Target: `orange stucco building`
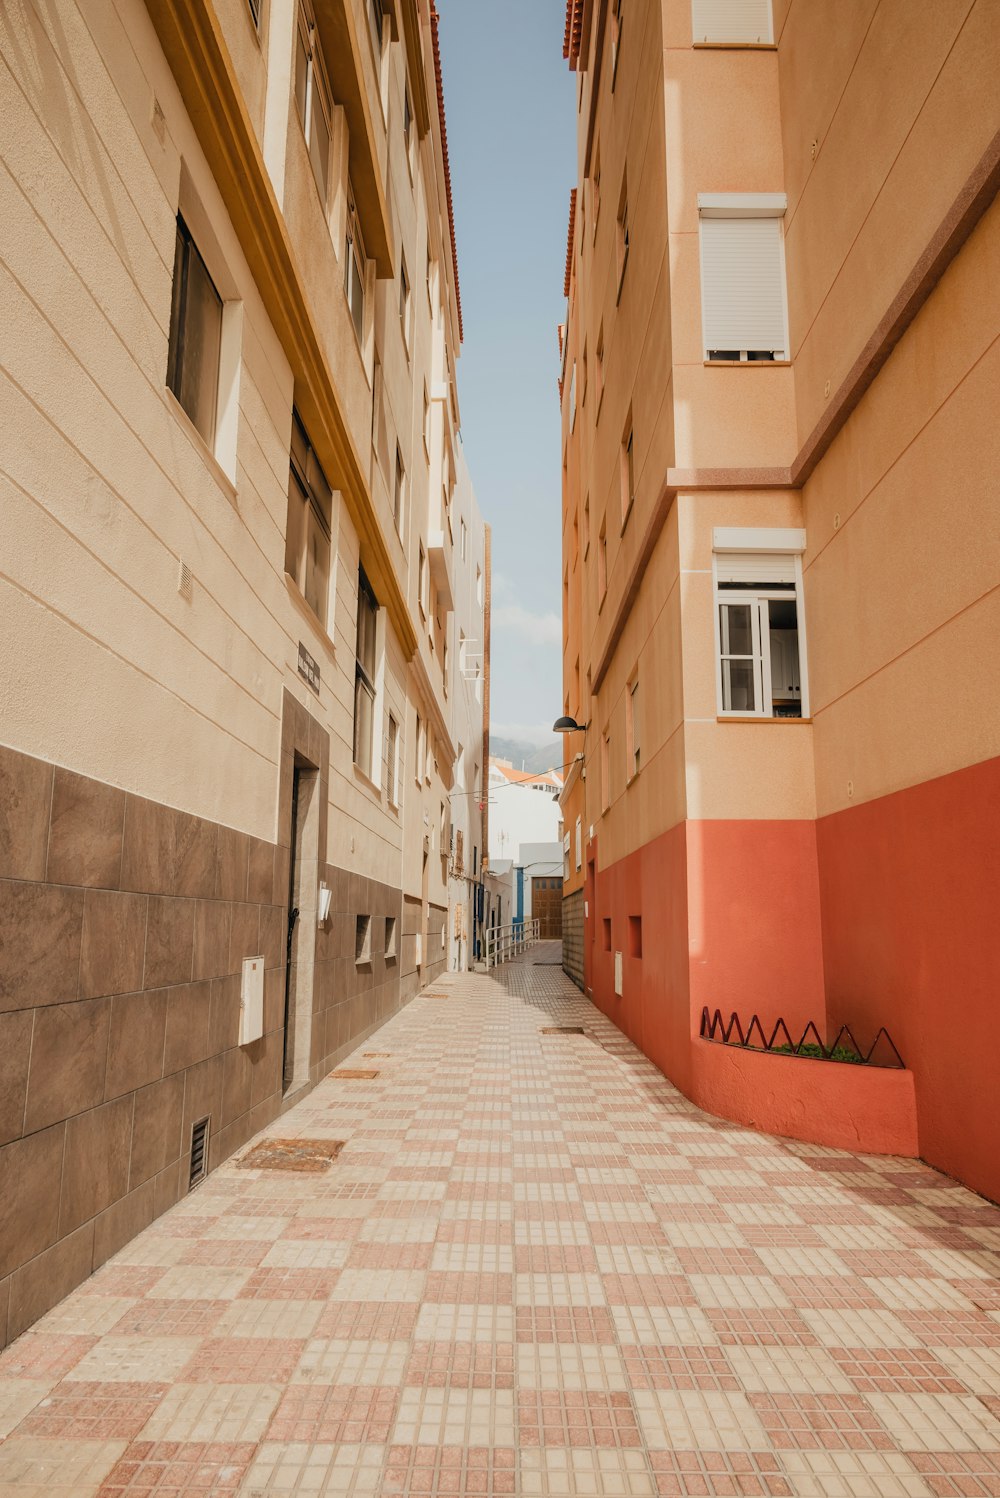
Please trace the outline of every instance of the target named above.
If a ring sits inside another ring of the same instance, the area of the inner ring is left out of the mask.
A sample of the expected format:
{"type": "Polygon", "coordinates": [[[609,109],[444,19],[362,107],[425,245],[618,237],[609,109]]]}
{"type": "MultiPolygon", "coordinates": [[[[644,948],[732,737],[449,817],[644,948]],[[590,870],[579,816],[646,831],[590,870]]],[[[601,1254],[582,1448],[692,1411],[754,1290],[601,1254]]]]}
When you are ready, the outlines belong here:
{"type": "Polygon", "coordinates": [[[568,0],[565,50],[578,84],[578,180],[571,209],[560,386],[563,440],[564,710],[587,729],[568,737],[564,819],[571,845],[567,900],[585,911],[582,982],[595,1001],[692,1098],[720,1114],[821,1142],[915,1154],[1000,1199],[1000,1127],[994,1097],[998,1066],[990,1037],[1000,974],[991,916],[1000,901],[1000,681],[993,642],[1000,613],[1000,498],[997,403],[1000,380],[1000,10],[992,0],[862,0],[850,6],[789,0],[568,0]],[[887,1026],[907,1069],[883,1072],[732,1051],[700,1036],[703,1008],[803,1029],[812,1019],[829,1040],[846,1022],[864,1045],[887,1026]]]}

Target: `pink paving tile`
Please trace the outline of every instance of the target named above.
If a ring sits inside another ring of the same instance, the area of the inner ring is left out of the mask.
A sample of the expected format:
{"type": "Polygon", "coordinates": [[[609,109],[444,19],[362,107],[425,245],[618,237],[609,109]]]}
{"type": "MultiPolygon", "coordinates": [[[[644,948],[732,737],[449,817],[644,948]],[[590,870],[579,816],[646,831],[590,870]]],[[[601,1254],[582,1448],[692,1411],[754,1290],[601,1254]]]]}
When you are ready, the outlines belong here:
{"type": "Polygon", "coordinates": [[[506,1342],[452,1342],[437,1341],[413,1343],[403,1381],[406,1385],[419,1384],[427,1387],[462,1386],[479,1389],[512,1389],[514,1385],[514,1344],[506,1342]]]}
{"type": "Polygon", "coordinates": [[[306,1344],[305,1339],[280,1338],[225,1337],[206,1339],[180,1374],[178,1381],[184,1383],[239,1384],[283,1383],[288,1381],[300,1360],[306,1344]]]}
{"type": "Polygon", "coordinates": [[[154,1495],[158,1498],[203,1498],[210,1493],[236,1493],[256,1448],[254,1443],[141,1442],[136,1440],[125,1452],[99,1488],[98,1498],[138,1498],[142,1495],[154,1495]]]}
{"type": "Polygon", "coordinates": [[[410,1446],[394,1445],[389,1449],[382,1490],[384,1495],[466,1495],[470,1498],[501,1498],[516,1492],[516,1455],[513,1448],[498,1447],[410,1446]]]}
{"type": "Polygon", "coordinates": [[[238,1299],[287,1300],[327,1300],[340,1275],[340,1270],[314,1269],[289,1269],[278,1267],[256,1269],[239,1291],[238,1299]]]}
{"type": "Polygon", "coordinates": [[[596,1255],[593,1248],[584,1246],[518,1246],[515,1250],[515,1270],[519,1273],[539,1273],[546,1274],[595,1272],[598,1267],[596,1255]]]}
{"type": "Polygon", "coordinates": [[[99,1339],[91,1335],[61,1335],[39,1331],[28,1331],[0,1356],[0,1379],[22,1378],[32,1380],[39,1380],[49,1376],[61,1377],[72,1370],[86,1355],[99,1339]]]}
{"type": "Polygon", "coordinates": [[[834,1348],[829,1349],[830,1354],[860,1393],[967,1393],[966,1387],[945,1364],[924,1348],[834,1348]]]}
{"type": "Polygon", "coordinates": [[[895,1444],[889,1433],[862,1396],[828,1394],[792,1395],[749,1394],[748,1400],[775,1449],[797,1450],[821,1449],[832,1450],[892,1450],[895,1444]]]}
{"type": "Polygon", "coordinates": [[[776,1275],[773,1280],[788,1301],[801,1308],[837,1310],[880,1309],[882,1302],[876,1290],[868,1286],[859,1276],[849,1276],[800,1274],[796,1275],[776,1275]]]}
{"type": "Polygon", "coordinates": [[[521,1446],[566,1447],[640,1447],[642,1443],[635,1412],[629,1393],[563,1390],[521,1391],[517,1398],[518,1435],[521,1446]]]}
{"type": "Polygon", "coordinates": [[[415,1328],[420,1306],[412,1303],[376,1302],[333,1302],[324,1307],[316,1324],[314,1334],[316,1338],[340,1339],[355,1341],[394,1341],[411,1339],[415,1328]]]}
{"type": "Polygon", "coordinates": [[[929,1346],[946,1347],[989,1347],[1000,1348],[1000,1321],[991,1319],[989,1315],[976,1312],[902,1310],[895,1313],[902,1324],[929,1346]]]}
{"type": "Polygon", "coordinates": [[[750,1248],[712,1247],[685,1248],[680,1246],[676,1251],[676,1257],[685,1274],[712,1274],[766,1276],[767,1270],[764,1261],[750,1248]]]}
{"type": "Polygon", "coordinates": [[[55,1388],[16,1429],[16,1436],[39,1439],[111,1441],[134,1438],[155,1412],[170,1385],[151,1383],[64,1381],[55,1388]]]}
{"type": "Polygon", "coordinates": [[[613,1318],[609,1309],[601,1306],[579,1307],[530,1307],[518,1306],[516,1310],[516,1337],[519,1344],[582,1343],[588,1345],[612,1345],[618,1340],[613,1318]]]}
{"type": "Polygon", "coordinates": [[[936,1498],[1000,1498],[1000,1452],[964,1452],[945,1451],[941,1452],[908,1452],[908,1460],[922,1477],[936,1498]]]}
{"type": "Polygon", "coordinates": [[[178,1262],[182,1264],[221,1267],[257,1267],[268,1252],[271,1246],[270,1241],[246,1241],[209,1238],[193,1242],[181,1254],[178,1262]]]}
{"type": "Polygon", "coordinates": [[[742,1310],[735,1308],[708,1308],[704,1311],[714,1329],[720,1343],[724,1345],[799,1346],[818,1346],[819,1338],[797,1310],[771,1306],[766,1310],[742,1310]]]}
{"type": "Polygon", "coordinates": [[[363,1444],[387,1442],[395,1420],[399,1401],[399,1390],[374,1386],[344,1387],[321,1387],[294,1385],[285,1390],[268,1430],[268,1441],[286,1442],[363,1444]]]}
{"type": "Polygon", "coordinates": [[[648,1455],[655,1482],[655,1491],[659,1498],[721,1498],[794,1498],[794,1489],[782,1472],[778,1458],[772,1452],[654,1451],[648,1455]]]}
{"type": "Polygon", "coordinates": [[[153,1298],[139,1301],[125,1312],[113,1329],[115,1335],[137,1335],[159,1337],[169,1336],[188,1337],[210,1335],[231,1303],[223,1300],[157,1300],[153,1298]]]}
{"type": "Polygon", "coordinates": [[[650,1306],[691,1306],[697,1304],[697,1298],[687,1277],[680,1274],[605,1274],[602,1280],[609,1305],[650,1306]]]}
{"type": "Polygon", "coordinates": [[[478,1273],[454,1271],[432,1271],[428,1273],[423,1298],[425,1302],[455,1305],[460,1304],[513,1304],[513,1276],[507,1273],[478,1273]]]}
{"type": "Polygon", "coordinates": [[[657,1346],[636,1344],[623,1347],[622,1358],[630,1385],[635,1389],[667,1389],[690,1390],[696,1389],[736,1391],[742,1388],[722,1348],[710,1346],[657,1346]]]}
{"type": "Polygon", "coordinates": [[[93,1274],[80,1288],[78,1294],[114,1297],[140,1297],[148,1294],[167,1271],[165,1266],[148,1266],[111,1261],[93,1274]]]}

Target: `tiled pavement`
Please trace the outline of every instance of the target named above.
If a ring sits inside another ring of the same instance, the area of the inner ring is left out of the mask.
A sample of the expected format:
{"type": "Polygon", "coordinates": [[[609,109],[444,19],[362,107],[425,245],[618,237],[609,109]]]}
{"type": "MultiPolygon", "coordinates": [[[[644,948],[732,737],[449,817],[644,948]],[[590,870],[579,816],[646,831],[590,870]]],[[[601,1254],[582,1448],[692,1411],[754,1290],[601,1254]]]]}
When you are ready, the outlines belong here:
{"type": "Polygon", "coordinates": [[[268,1133],[348,1142],[326,1175],[249,1171],[227,1163],[0,1357],[0,1490],[5,1498],[155,1498],[310,1495],[852,1495],[857,1498],[1000,1494],[1000,1211],[920,1164],[855,1157],[760,1136],[698,1113],[577,992],[556,967],[524,963],[487,977],[442,979],[365,1044],[349,1065],[379,1070],[376,1080],[327,1080],[268,1133]],[[587,1036],[540,1036],[541,1026],[586,1023],[587,1036]]]}

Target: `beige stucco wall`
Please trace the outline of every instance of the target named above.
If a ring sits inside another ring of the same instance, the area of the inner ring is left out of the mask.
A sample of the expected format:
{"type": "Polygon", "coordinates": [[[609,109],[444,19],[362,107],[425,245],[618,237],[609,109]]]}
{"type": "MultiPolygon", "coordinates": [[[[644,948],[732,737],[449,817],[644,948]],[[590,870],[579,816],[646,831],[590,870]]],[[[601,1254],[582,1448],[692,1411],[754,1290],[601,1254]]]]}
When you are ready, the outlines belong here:
{"type": "MultiPolygon", "coordinates": [[[[330,729],[329,860],[397,887],[402,881],[403,816],[388,806],[383,783],[387,712],[393,711],[405,733],[412,679],[386,613],[379,615],[384,649],[371,783],[353,765],[354,664],[360,542],[336,493],[329,615],[318,622],[283,571],[293,380],[144,7],[132,0],[84,11],[65,0],[51,26],[26,1],[7,8],[0,106],[12,127],[5,150],[4,374],[0,382],[1,419],[23,439],[5,446],[0,521],[3,554],[0,707],[3,742],[106,782],[269,839],[276,831],[281,691],[285,685],[330,729]],[[208,227],[198,242],[225,299],[241,305],[237,414],[229,473],[220,466],[164,386],[178,201],[208,227]],[[321,666],[318,699],[296,672],[300,640],[321,666]],[[181,559],[194,575],[190,602],[177,591],[181,559]],[[154,98],[163,114],[162,141],[152,123],[154,98]]],[[[373,310],[366,325],[367,371],[345,305],[338,197],[324,217],[290,95],[283,189],[286,220],[355,445],[371,464],[373,310]]],[[[430,317],[416,245],[429,237],[427,200],[440,217],[437,184],[409,174],[401,147],[390,164],[395,217],[408,254],[415,312],[413,347],[408,357],[395,324],[379,353],[411,484],[404,539],[393,539],[389,491],[384,482],[377,498],[405,589],[409,536],[427,528],[429,472],[412,461],[424,372],[432,362],[430,317]]],[[[263,47],[231,6],[219,15],[258,135],[268,50],[291,33],[276,1],[264,7],[263,47]]],[[[387,77],[387,108],[401,116],[403,48],[393,45],[387,77]]],[[[371,283],[369,298],[393,306],[396,282],[371,283]]],[[[442,763],[431,788],[438,805],[451,764],[442,763]]],[[[436,136],[426,146],[428,175],[441,160],[436,136]]],[[[444,701],[440,663],[430,691],[444,701]]]]}

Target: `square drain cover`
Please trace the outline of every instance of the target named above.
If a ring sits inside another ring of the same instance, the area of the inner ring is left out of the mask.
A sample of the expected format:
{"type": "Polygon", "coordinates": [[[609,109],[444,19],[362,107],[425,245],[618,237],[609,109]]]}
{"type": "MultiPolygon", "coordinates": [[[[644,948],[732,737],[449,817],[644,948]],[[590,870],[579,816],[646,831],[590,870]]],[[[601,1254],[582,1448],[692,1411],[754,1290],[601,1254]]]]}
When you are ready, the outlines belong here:
{"type": "Polygon", "coordinates": [[[379,1071],[374,1069],[345,1069],[337,1069],[329,1074],[330,1079],[353,1080],[373,1080],[380,1075],[379,1071]]]}
{"type": "Polygon", "coordinates": [[[254,1147],[236,1163],[242,1168],[281,1170],[309,1173],[318,1173],[326,1171],[343,1148],[346,1141],[295,1139],[269,1139],[254,1147]]]}
{"type": "Polygon", "coordinates": [[[551,1027],[545,1027],[540,1030],[541,1035],[585,1035],[586,1032],[583,1026],[553,1026],[551,1027]]]}

